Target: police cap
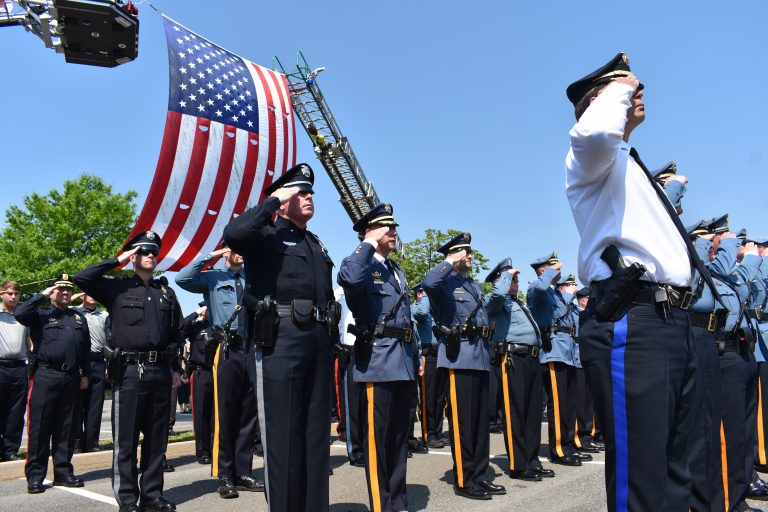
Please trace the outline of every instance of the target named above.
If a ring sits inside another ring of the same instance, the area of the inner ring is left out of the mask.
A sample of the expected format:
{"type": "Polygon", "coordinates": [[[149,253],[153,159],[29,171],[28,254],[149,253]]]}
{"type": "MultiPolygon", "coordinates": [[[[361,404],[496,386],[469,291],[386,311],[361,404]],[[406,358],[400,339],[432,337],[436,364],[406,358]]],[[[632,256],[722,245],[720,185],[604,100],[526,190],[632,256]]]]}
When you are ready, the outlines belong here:
{"type": "Polygon", "coordinates": [[[703,219],[698,222],[693,224],[686,227],[686,231],[692,239],[694,239],[709,233],[709,223],[703,219]]]}
{"type": "Polygon", "coordinates": [[[499,277],[501,273],[507,270],[514,268],[511,258],[507,257],[498,263],[490,272],[485,279],[485,282],[492,283],[499,277]]]}
{"type": "Polygon", "coordinates": [[[161,245],[161,237],[155,232],[150,230],[148,231],[144,231],[135,236],[126,243],[125,250],[129,250],[135,248],[142,247],[159,250],[161,245]]]}
{"type": "Polygon", "coordinates": [[[314,180],[314,174],[310,166],[305,163],[301,163],[288,170],[280,177],[269,185],[264,191],[265,195],[270,195],[279,188],[290,187],[298,187],[298,192],[308,192],[314,194],[313,188],[314,180]]]}
{"type": "Polygon", "coordinates": [[[580,299],[581,298],[589,296],[591,292],[590,288],[587,286],[585,286],[576,291],[575,296],[580,299]]]}
{"type": "Polygon", "coordinates": [[[393,226],[395,227],[400,225],[395,220],[393,216],[393,209],[390,203],[381,203],[374,207],[353,224],[353,230],[359,233],[363,233],[367,228],[376,225],[393,226]]]}
{"type": "Polygon", "coordinates": [[[663,181],[669,177],[677,174],[677,169],[675,161],[671,161],[666,164],[662,167],[652,172],[653,177],[658,181],[663,181]]]}
{"type": "Polygon", "coordinates": [[[75,284],[73,283],[70,275],[66,273],[61,273],[51,284],[51,286],[73,288],[75,284]]]}
{"type": "Polygon", "coordinates": [[[442,246],[436,250],[444,255],[448,255],[449,253],[461,250],[471,251],[471,234],[467,232],[464,232],[457,235],[442,245],[442,246]]]}
{"type": "Polygon", "coordinates": [[[553,265],[559,263],[559,260],[555,251],[554,251],[549,254],[541,257],[536,260],[529,265],[535,270],[539,267],[543,265],[553,265]]]}
{"type": "MultiPolygon", "coordinates": [[[[603,66],[582,78],[569,85],[566,92],[568,99],[575,105],[594,87],[599,85],[606,84],[616,79],[632,75],[628,59],[626,54],[621,52],[603,66]]],[[[644,85],[640,84],[638,90],[642,89],[644,85]]]]}
{"type": "Polygon", "coordinates": [[[563,279],[562,279],[556,284],[559,286],[570,286],[568,285],[576,286],[577,284],[575,278],[573,274],[570,274],[563,279]]]}
{"type": "Polygon", "coordinates": [[[711,219],[708,225],[708,230],[710,234],[719,234],[724,233],[729,231],[729,214],[725,214],[725,215],[711,219]]]}

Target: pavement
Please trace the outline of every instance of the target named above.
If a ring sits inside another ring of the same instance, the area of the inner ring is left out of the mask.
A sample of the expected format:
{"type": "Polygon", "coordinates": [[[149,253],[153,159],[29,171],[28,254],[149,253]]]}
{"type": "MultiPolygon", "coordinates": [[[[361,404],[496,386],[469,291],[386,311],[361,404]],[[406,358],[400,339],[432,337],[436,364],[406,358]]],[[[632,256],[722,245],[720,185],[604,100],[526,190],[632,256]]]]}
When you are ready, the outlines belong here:
{"type": "MultiPolygon", "coordinates": [[[[546,445],[542,445],[540,452],[544,466],[555,470],[557,476],[538,482],[524,482],[510,479],[506,474],[507,463],[502,434],[491,434],[490,453],[490,469],[495,476],[494,482],[506,486],[507,494],[488,501],[475,501],[455,496],[453,492],[452,460],[449,448],[433,449],[427,454],[416,454],[408,460],[407,483],[409,510],[466,511],[520,511],[539,510],[557,512],[589,512],[607,509],[603,478],[604,454],[596,454],[594,460],[579,467],[568,467],[551,464],[543,457],[547,451],[546,445]]],[[[113,512],[117,509],[111,486],[111,451],[74,455],[73,462],[75,472],[86,481],[85,487],[78,489],[51,487],[41,495],[26,495],[26,482],[23,478],[23,461],[0,463],[0,511],[33,512],[52,510],[59,512],[108,511],[113,512]]],[[[268,510],[263,493],[241,492],[238,499],[222,500],[216,492],[216,480],[210,476],[210,466],[199,465],[194,458],[194,441],[169,444],[168,460],[176,466],[176,472],[165,474],[165,497],[177,504],[180,511],[199,511],[222,510],[258,512],[268,510]]],[[[333,436],[330,446],[332,474],[330,478],[330,511],[335,512],[361,512],[369,509],[364,469],[351,466],[347,461],[345,445],[333,436]]],[[[254,477],[263,480],[263,460],[254,456],[254,477]]],[[[768,503],[753,502],[751,506],[768,511],[768,503]]],[[[186,419],[178,415],[176,430],[181,431],[186,419]]],[[[546,439],[546,423],[542,423],[543,439],[546,439]]]]}

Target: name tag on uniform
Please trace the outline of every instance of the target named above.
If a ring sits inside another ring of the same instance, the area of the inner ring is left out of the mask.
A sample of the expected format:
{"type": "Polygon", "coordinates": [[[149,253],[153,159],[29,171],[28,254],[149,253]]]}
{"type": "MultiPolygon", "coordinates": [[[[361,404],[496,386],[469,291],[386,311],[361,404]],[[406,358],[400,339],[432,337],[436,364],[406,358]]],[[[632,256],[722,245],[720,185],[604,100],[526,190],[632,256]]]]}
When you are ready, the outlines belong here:
{"type": "Polygon", "coordinates": [[[374,279],[373,283],[378,285],[382,285],[385,283],[383,282],[385,281],[381,280],[374,279]]]}
{"type": "Polygon", "coordinates": [[[457,294],[463,294],[464,292],[464,290],[460,288],[458,288],[454,290],[454,293],[457,294]]]}
{"type": "Polygon", "coordinates": [[[296,244],[296,242],[282,241],[283,244],[287,246],[295,246],[296,244]]]}

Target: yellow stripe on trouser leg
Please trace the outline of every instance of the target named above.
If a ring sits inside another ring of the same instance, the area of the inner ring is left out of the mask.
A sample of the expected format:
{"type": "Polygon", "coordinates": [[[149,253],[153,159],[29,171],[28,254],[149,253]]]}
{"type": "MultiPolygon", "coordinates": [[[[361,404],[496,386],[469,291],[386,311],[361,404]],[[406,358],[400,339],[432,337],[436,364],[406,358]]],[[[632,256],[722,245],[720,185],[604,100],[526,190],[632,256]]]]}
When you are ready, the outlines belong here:
{"type": "Polygon", "coordinates": [[[555,442],[556,452],[559,457],[564,457],[564,453],[562,449],[562,441],[560,427],[560,415],[558,393],[557,381],[554,362],[550,362],[549,364],[552,395],[553,402],[555,429],[555,442]]]}
{"type": "Polygon", "coordinates": [[[462,454],[460,438],[458,414],[458,405],[454,369],[449,369],[450,390],[451,412],[454,446],[454,455],[457,471],[457,485],[460,489],[464,487],[464,483],[462,459],[462,454]]]}
{"type": "Polygon", "coordinates": [[[219,406],[218,383],[218,369],[221,345],[220,344],[216,351],[213,364],[212,372],[213,380],[214,402],[214,431],[212,453],[212,466],[211,473],[213,477],[218,477],[219,452],[220,432],[220,417],[219,406]]]}
{"type": "Polygon", "coordinates": [[[422,356],[422,377],[421,375],[422,393],[421,414],[423,440],[426,442],[428,441],[427,423],[427,400],[426,377],[425,366],[426,368],[426,357],[422,356]]]}
{"type": "Polygon", "coordinates": [[[510,408],[510,401],[508,377],[507,360],[510,356],[509,354],[505,354],[501,365],[502,371],[503,396],[504,400],[505,421],[506,425],[506,433],[508,449],[509,465],[510,471],[515,471],[514,458],[514,447],[512,439],[512,428],[510,408]]]}
{"type": "Polygon", "coordinates": [[[578,419],[575,420],[574,437],[574,442],[577,448],[582,448],[582,446],[581,442],[579,438],[578,421],[578,419]]]}
{"type": "Polygon", "coordinates": [[[597,426],[596,416],[593,412],[593,426],[591,432],[591,436],[594,438],[596,435],[597,430],[596,426],[597,426]]]}
{"type": "Polygon", "coordinates": [[[721,458],[722,480],[724,495],[724,500],[725,510],[728,511],[730,506],[729,499],[728,473],[727,450],[724,429],[724,424],[721,420],[720,432],[721,448],[721,458]]]}
{"type": "Polygon", "coordinates": [[[368,401],[367,417],[368,441],[368,462],[369,466],[368,470],[370,482],[373,512],[381,512],[381,501],[379,489],[378,474],[377,457],[375,437],[374,408],[374,383],[367,381],[366,385],[367,403],[368,401]]]}
{"type": "Polygon", "coordinates": [[[764,414],[762,398],[762,377],[759,377],[758,382],[758,410],[757,421],[758,443],[758,460],[761,465],[765,465],[767,459],[766,454],[764,432],[764,414]]]}

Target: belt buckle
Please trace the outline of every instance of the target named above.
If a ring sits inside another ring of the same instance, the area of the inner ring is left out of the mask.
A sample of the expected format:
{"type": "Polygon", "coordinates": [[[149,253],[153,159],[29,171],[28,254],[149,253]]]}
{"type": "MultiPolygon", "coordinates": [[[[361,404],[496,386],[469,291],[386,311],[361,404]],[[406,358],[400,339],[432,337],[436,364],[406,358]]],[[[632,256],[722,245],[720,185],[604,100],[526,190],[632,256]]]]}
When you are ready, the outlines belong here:
{"type": "Polygon", "coordinates": [[[681,302],[679,306],[680,309],[687,310],[691,305],[694,296],[693,292],[689,291],[685,291],[682,296],[681,302]]]}
{"type": "Polygon", "coordinates": [[[404,341],[407,343],[411,341],[412,335],[412,330],[408,328],[405,328],[404,331],[404,341]]]}
{"type": "Polygon", "coordinates": [[[569,329],[569,333],[568,333],[572,338],[575,337],[575,326],[570,326],[569,329]]]}
{"type": "Polygon", "coordinates": [[[538,356],[540,349],[539,347],[533,346],[532,347],[531,352],[531,356],[535,358],[538,357],[538,356]]]}
{"type": "Polygon", "coordinates": [[[149,353],[148,362],[153,363],[157,362],[158,351],[150,351],[149,353]]]}
{"type": "Polygon", "coordinates": [[[70,369],[69,365],[66,362],[61,365],[61,370],[64,371],[69,371],[70,369]]]}
{"type": "Polygon", "coordinates": [[[717,322],[717,318],[715,314],[714,313],[710,313],[708,321],[707,328],[708,332],[714,332],[716,328],[717,322]]]}
{"type": "Polygon", "coordinates": [[[485,339],[488,339],[490,335],[490,327],[488,326],[482,326],[481,333],[481,337],[485,339]]]}

